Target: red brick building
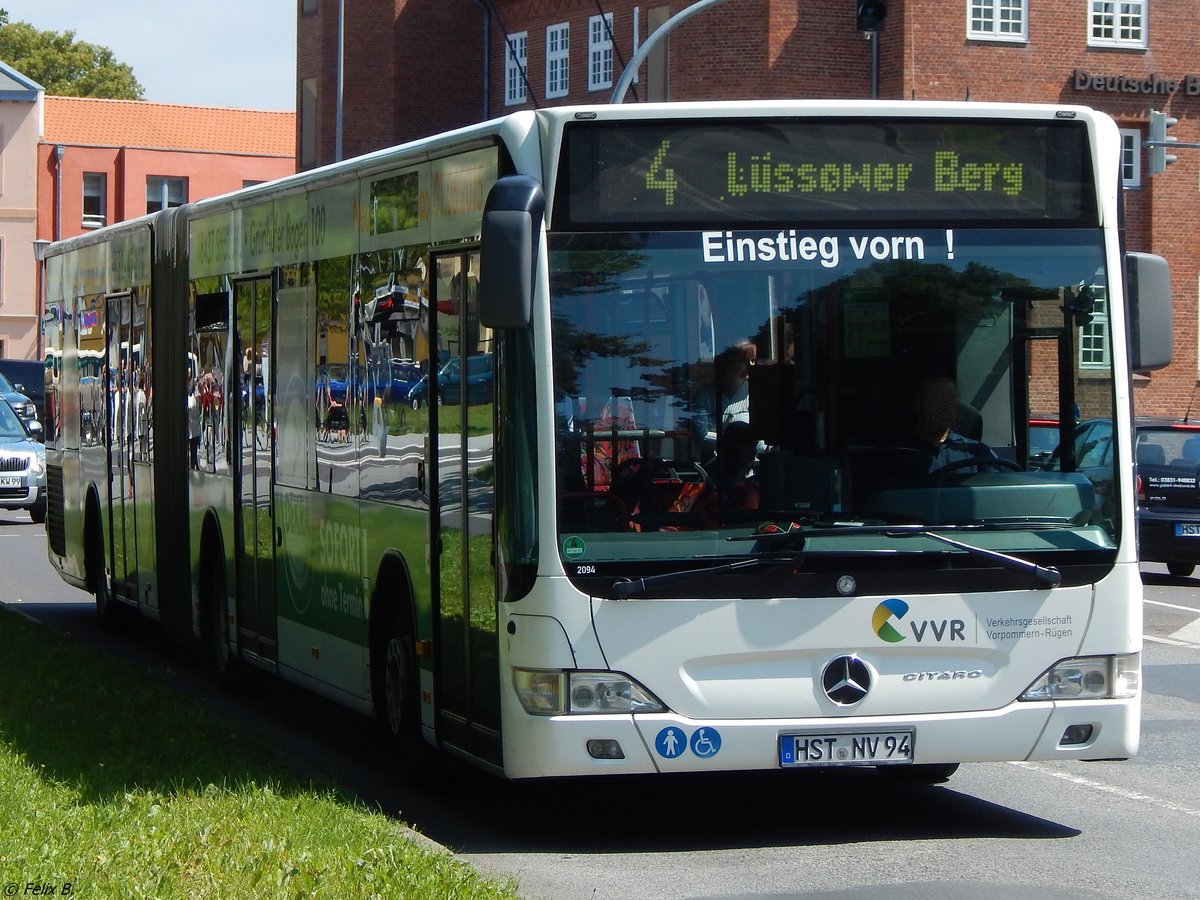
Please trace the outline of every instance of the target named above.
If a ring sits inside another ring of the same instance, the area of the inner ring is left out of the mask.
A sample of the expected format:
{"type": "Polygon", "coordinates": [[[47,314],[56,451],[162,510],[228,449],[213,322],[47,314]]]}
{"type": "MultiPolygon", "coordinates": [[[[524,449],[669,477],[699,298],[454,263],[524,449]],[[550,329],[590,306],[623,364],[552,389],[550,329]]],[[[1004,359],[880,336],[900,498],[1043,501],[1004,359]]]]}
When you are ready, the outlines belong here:
{"type": "MultiPolygon", "coordinates": [[[[624,102],[790,97],[949,100],[1010,101],[1083,104],[1105,111],[1119,123],[1124,141],[1128,247],[1163,254],[1171,263],[1175,300],[1174,359],[1169,368],[1138,379],[1134,394],[1139,413],[1182,415],[1197,394],[1200,341],[1198,330],[1200,270],[1199,150],[1181,149],[1165,172],[1151,176],[1144,142],[1149,109],[1163,110],[1179,120],[1171,132],[1182,142],[1200,142],[1200,20],[1192,0],[890,0],[873,67],[871,41],[856,29],[856,0],[724,0],[685,20],[652,48],[624,102]]],[[[520,109],[552,105],[608,103],[627,64],[650,33],[691,3],[618,0],[344,0],[344,44],[340,114],[338,100],[338,1],[299,0],[297,154],[300,169],[334,160],[340,120],[342,158],[520,109]]]]}

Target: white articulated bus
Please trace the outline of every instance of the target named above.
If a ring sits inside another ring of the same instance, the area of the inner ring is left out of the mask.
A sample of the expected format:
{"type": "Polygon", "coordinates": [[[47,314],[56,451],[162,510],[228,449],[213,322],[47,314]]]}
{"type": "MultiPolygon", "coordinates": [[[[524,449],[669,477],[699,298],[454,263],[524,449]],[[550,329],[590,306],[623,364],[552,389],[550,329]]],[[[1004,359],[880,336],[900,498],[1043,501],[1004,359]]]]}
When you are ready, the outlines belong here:
{"type": "Polygon", "coordinates": [[[938,781],[964,761],[1128,758],[1139,745],[1141,613],[1130,447],[1130,373],[1167,363],[1170,288],[1163,261],[1122,247],[1119,131],[1105,115],[1070,106],[795,101],[532,110],[58,242],[47,254],[47,348],[59,362],[48,439],[50,557],[64,578],[91,592],[108,620],[135,606],[170,637],[203,645],[222,679],[257,666],[375,716],[398,751],[436,745],[508,777],[765,769],[853,764],[938,781]],[[1075,447],[1079,420],[1109,418],[1115,453],[1075,447]],[[1058,450],[1034,452],[1029,422],[1058,422],[1058,450]]]}

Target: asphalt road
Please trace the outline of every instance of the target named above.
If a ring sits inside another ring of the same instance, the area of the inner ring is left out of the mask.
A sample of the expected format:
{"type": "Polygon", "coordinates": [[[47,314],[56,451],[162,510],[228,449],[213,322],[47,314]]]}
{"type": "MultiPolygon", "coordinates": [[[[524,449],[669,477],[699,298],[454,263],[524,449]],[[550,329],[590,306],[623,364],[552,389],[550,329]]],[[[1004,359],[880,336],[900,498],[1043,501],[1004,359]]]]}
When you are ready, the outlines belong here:
{"type": "Polygon", "coordinates": [[[302,770],[334,777],[350,792],[396,816],[483,871],[514,875],[528,900],[805,897],[1002,900],[1200,897],[1196,849],[1200,844],[1200,639],[1200,579],[1171,579],[1160,566],[1146,566],[1143,744],[1138,757],[1122,763],[1004,763],[964,766],[945,787],[905,787],[886,782],[869,771],[767,773],[748,776],[508,783],[447,760],[433,772],[398,774],[379,749],[369,721],[272,679],[257,679],[248,692],[231,698],[216,691],[198,659],[163,647],[149,622],[112,635],[98,628],[90,598],[58,580],[45,560],[44,534],[22,513],[0,513],[0,599],[88,644],[123,657],[188,694],[195,695],[259,732],[267,744],[302,770]]]}

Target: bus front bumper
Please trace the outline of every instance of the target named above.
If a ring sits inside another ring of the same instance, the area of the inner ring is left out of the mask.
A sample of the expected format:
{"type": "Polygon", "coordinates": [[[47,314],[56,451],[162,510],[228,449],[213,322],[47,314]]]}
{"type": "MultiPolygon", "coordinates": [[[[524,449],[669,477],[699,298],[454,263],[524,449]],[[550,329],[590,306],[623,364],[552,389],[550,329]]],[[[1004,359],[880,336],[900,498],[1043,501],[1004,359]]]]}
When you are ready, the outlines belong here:
{"type": "MultiPolygon", "coordinates": [[[[517,716],[505,724],[504,771],[511,778],[679,772],[756,771],[782,768],[780,747],[786,736],[797,735],[834,746],[829,739],[909,734],[913,764],[1004,761],[1125,759],[1137,753],[1140,734],[1140,696],[1129,699],[1064,702],[1015,702],[999,710],[918,716],[752,720],[692,720],[668,713],[631,715],[517,716]]],[[[860,760],[827,758],[806,762],[801,766],[877,764],[860,760]]]]}

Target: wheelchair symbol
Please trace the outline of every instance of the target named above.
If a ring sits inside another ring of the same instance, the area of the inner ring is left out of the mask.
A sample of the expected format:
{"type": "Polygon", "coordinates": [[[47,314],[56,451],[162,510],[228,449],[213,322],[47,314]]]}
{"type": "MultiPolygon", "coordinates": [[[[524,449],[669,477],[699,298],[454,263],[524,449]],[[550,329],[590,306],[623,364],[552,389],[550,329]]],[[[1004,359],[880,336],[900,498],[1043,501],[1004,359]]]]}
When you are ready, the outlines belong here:
{"type": "Polygon", "coordinates": [[[721,744],[721,738],[718,731],[713,728],[700,728],[692,735],[690,746],[693,753],[699,758],[710,758],[719,752],[721,744]]]}

